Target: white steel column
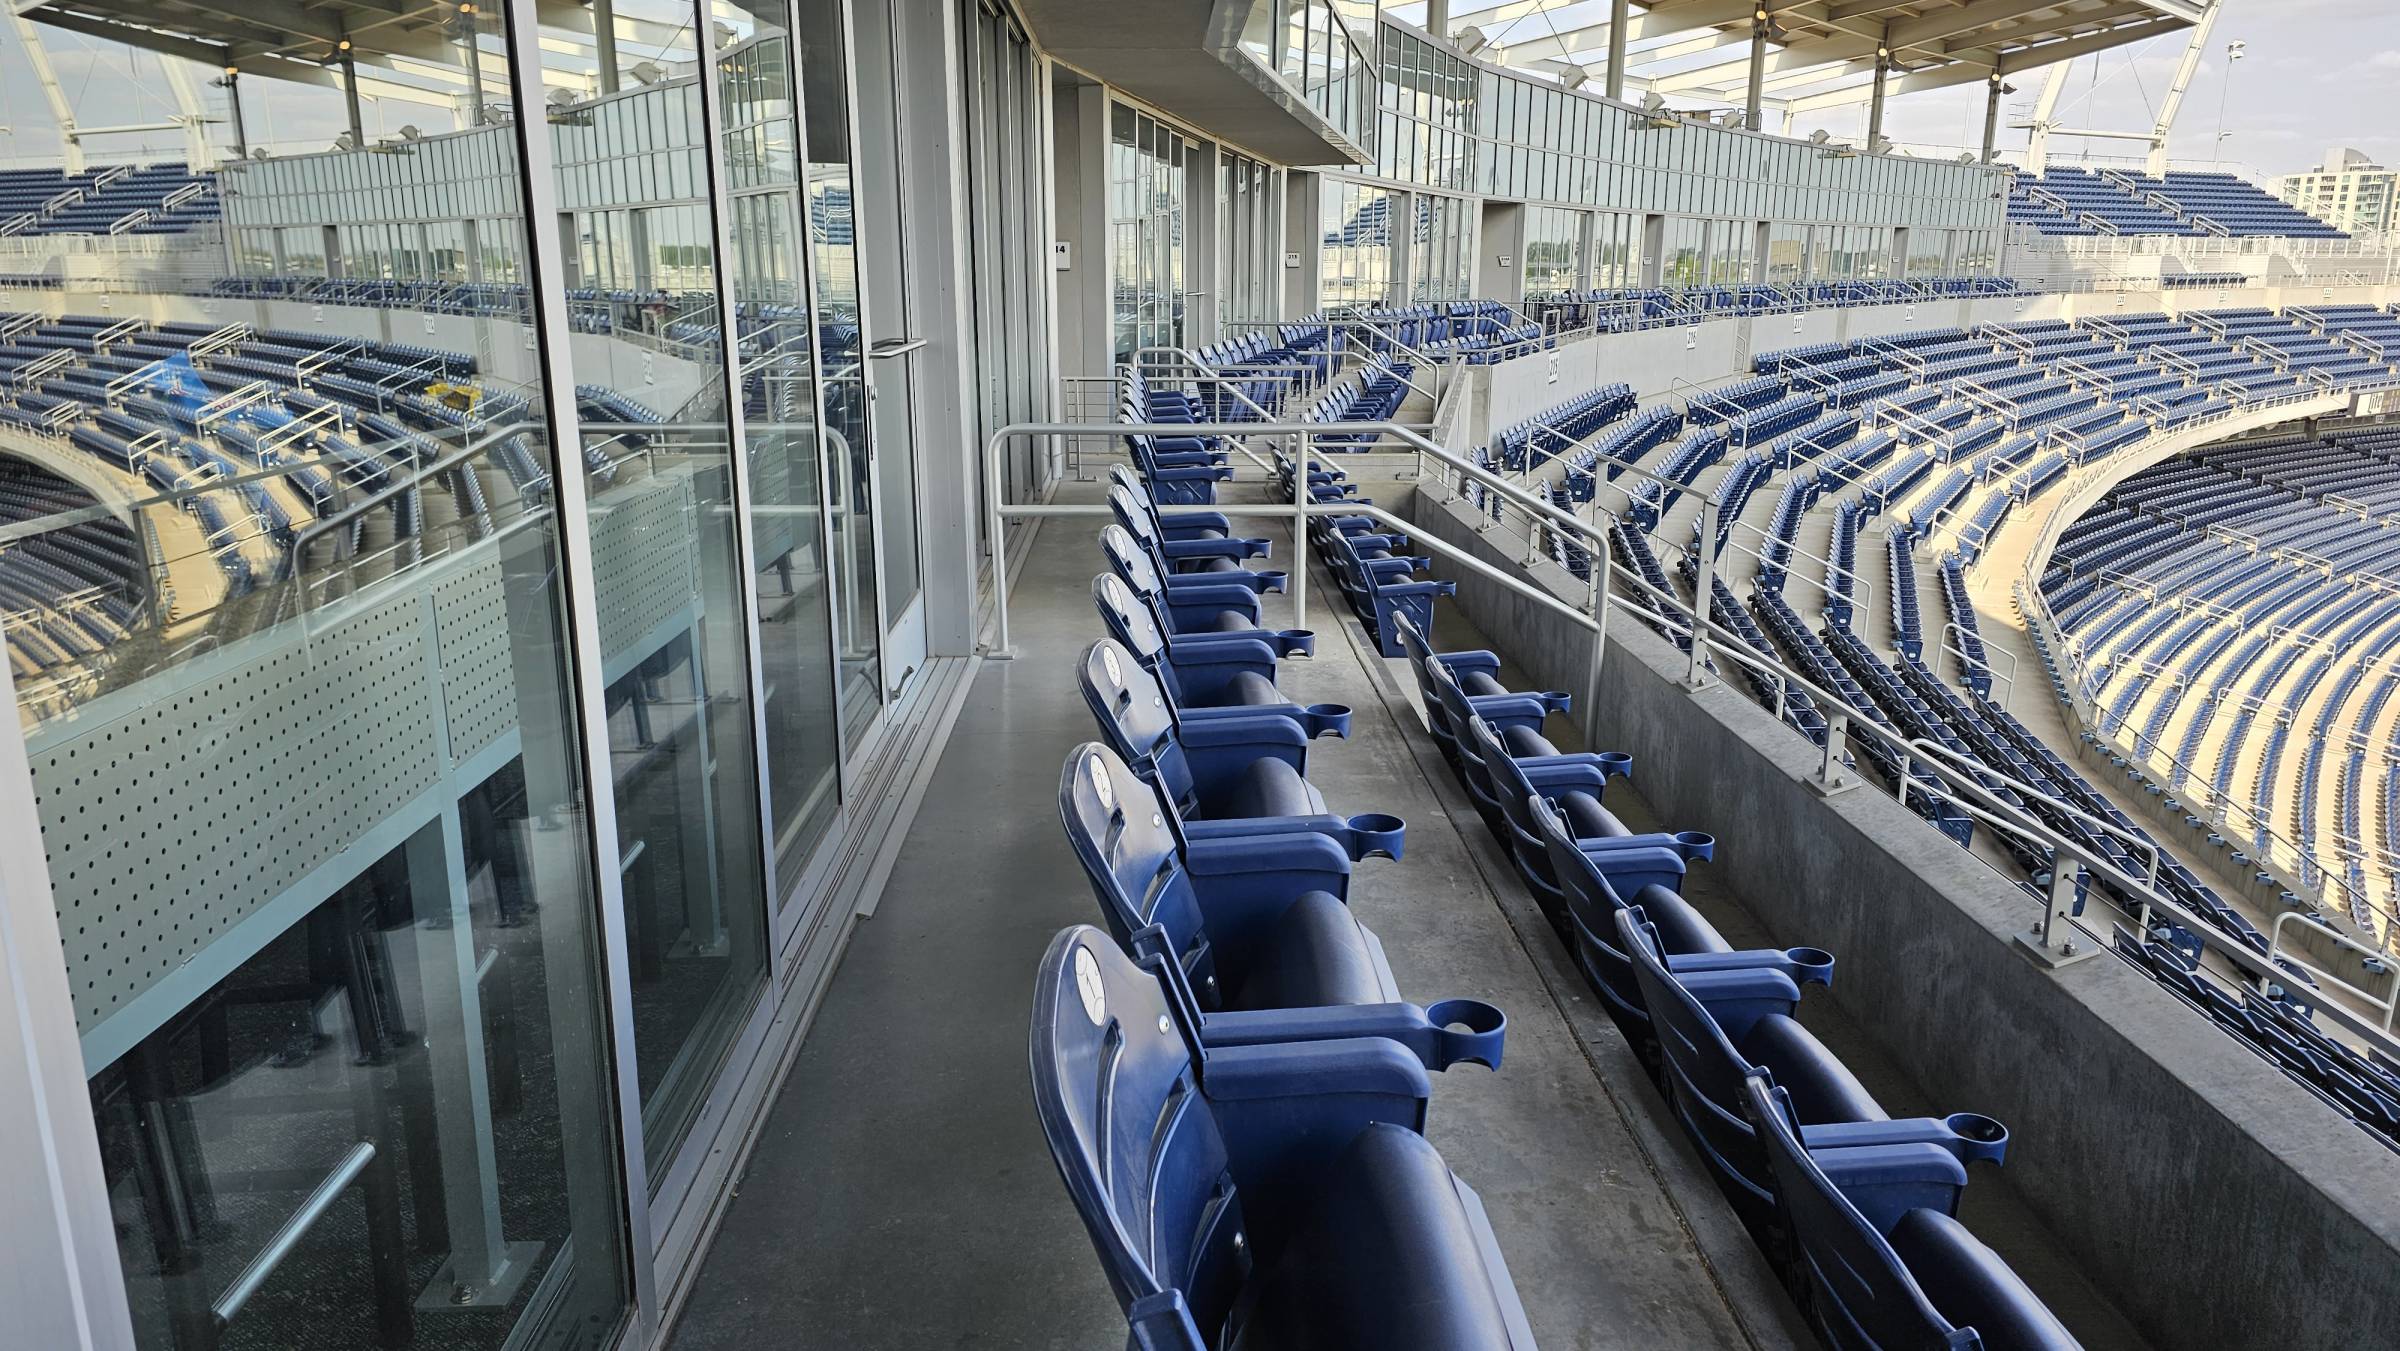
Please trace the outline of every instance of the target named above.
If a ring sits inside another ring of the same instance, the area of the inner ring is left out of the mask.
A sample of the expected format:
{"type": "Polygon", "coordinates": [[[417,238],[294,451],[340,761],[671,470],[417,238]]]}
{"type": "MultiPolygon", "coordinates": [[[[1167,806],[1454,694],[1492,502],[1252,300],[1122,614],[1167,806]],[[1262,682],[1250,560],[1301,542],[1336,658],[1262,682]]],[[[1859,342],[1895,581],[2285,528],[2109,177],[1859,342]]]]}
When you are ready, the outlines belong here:
{"type": "MultiPolygon", "coordinates": [[[[131,1351],[134,1340],[64,954],[49,880],[28,759],[20,732],[12,728],[0,737],[0,1160],[0,1296],[12,1344],[75,1351],[131,1351]]],[[[12,678],[0,668],[0,707],[16,710],[12,678]]]]}
{"type": "Polygon", "coordinates": [[[1611,0],[1607,47],[1606,98],[1621,102],[1624,95],[1626,56],[1629,15],[1629,0],[1611,0]]]}

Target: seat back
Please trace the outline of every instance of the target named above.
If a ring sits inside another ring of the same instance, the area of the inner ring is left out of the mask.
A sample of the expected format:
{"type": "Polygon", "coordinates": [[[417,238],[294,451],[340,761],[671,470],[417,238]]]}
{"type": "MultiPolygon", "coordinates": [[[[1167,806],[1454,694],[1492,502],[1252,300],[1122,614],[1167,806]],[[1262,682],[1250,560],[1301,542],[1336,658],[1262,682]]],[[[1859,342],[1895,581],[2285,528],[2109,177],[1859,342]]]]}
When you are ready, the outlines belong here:
{"type": "Polygon", "coordinates": [[[1154,502],[1146,492],[1138,492],[1121,481],[1111,485],[1107,495],[1114,523],[1132,536],[1155,565],[1163,565],[1163,556],[1158,546],[1159,530],[1154,502]]]}
{"type": "Polygon", "coordinates": [[[1119,942],[1130,944],[1135,933],[1154,924],[1159,925],[1193,989],[1213,989],[1214,961],[1198,899],[1182,860],[1178,837],[1169,822],[1170,807],[1107,746],[1088,741],[1074,748],[1063,765],[1058,799],[1061,818],[1070,843],[1119,942]]]}
{"type": "Polygon", "coordinates": [[[1101,530],[1102,547],[1113,571],[1148,609],[1163,633],[1171,628],[1161,570],[1154,559],[1127,529],[1113,522],[1101,530]]]}
{"type": "Polygon", "coordinates": [[[1181,705],[1182,690],[1169,656],[1164,633],[1147,606],[1114,572],[1095,577],[1092,588],[1096,606],[1110,635],[1158,682],[1166,694],[1170,710],[1181,705]]]}
{"type": "Polygon", "coordinates": [[[1428,681],[1450,727],[1459,756],[1459,771],[1471,795],[1486,818],[1497,826],[1502,808],[1489,769],[1468,728],[1476,717],[1453,673],[1437,661],[1430,661],[1425,668],[1428,681]]]}
{"type": "Polygon", "coordinates": [[[1629,1018],[1646,1032],[1649,1021],[1629,956],[1617,946],[1616,914],[1627,907],[1625,901],[1580,846],[1563,815],[1546,799],[1533,794],[1527,807],[1539,831],[1565,906],[1579,966],[1622,1024],[1629,1018]]]}
{"type": "Polygon", "coordinates": [[[1176,732],[1173,711],[1162,686],[1124,647],[1112,639],[1101,639],[1088,647],[1079,666],[1079,685],[1110,748],[1170,805],[1170,822],[1181,839],[1179,812],[1190,808],[1196,785],[1176,732]]]}
{"type": "Polygon", "coordinates": [[[1161,984],[1094,927],[1075,925],[1054,938],[1038,969],[1029,1045],[1035,1106],[1052,1155],[1122,1307],[1169,1290],[1180,1291],[1205,1346],[1214,1344],[1247,1271],[1242,1208],[1232,1182],[1226,1143],[1201,1091],[1198,1068],[1161,984]]]}
{"type": "MultiPolygon", "coordinates": [[[[1759,1144],[1787,1216],[1803,1272],[1815,1296],[1810,1305],[1835,1348],[1975,1348],[1985,1345],[1976,1332],[1955,1328],[1933,1305],[1889,1243],[1831,1180],[1798,1139],[1787,1095],[1762,1072],[1745,1077],[1742,1099],[1757,1129],[1759,1144]]],[[[1910,1147],[1944,1154],[1937,1145],[1910,1147]]]]}
{"type": "MultiPolygon", "coordinates": [[[[1773,1182],[1743,1107],[1744,1081],[1753,1070],[1731,1041],[1748,1027],[1747,1021],[1729,1030],[1665,968],[1659,935],[1637,906],[1617,913],[1618,946],[1627,955],[1662,1054],[1670,1099],[1692,1139],[1753,1224],[1773,1215],[1773,1182]]],[[[1781,980],[1789,999],[1781,1001],[1786,1014],[1799,1000],[1798,986],[1778,973],[1760,973],[1763,981],[1781,980]]],[[[1754,1019],[1771,1007],[1733,1009],[1734,1016],[1754,1019]]]]}

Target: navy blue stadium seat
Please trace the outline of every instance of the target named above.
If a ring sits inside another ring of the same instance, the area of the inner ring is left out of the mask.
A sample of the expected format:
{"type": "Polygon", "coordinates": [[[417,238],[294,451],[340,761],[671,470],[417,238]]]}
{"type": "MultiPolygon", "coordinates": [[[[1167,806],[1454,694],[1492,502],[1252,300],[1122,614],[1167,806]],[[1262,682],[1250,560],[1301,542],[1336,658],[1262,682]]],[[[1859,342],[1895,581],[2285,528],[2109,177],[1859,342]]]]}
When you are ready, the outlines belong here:
{"type": "Polygon", "coordinates": [[[1282,650],[1262,636],[1245,634],[1168,635],[1162,632],[1146,604],[1113,572],[1095,577],[1091,591],[1106,628],[1164,687],[1173,703],[1182,708],[1270,705],[1288,702],[1275,686],[1276,666],[1282,650]]]}
{"type": "Polygon", "coordinates": [[[1165,964],[1136,965],[1096,930],[1079,925],[1054,939],[1039,968],[1029,1046],[1035,1104],[1049,1147],[1129,1324],[1128,1347],[1158,1351],[1532,1351],[1533,1337],[1480,1201],[1421,1136],[1430,1092],[1427,1065],[1443,1063],[1431,1038],[1386,1036],[1374,1019],[1285,1019],[1278,1038],[1226,1045],[1161,982],[1165,964]]]}
{"type": "Polygon", "coordinates": [[[1178,725],[1158,683],[1114,640],[1102,639],[1087,649],[1079,668],[1079,685],[1109,747],[1168,803],[1170,824],[1183,836],[1231,829],[1219,823],[1279,818],[1270,824],[1245,827],[1253,831],[1313,830],[1341,840],[1353,861],[1371,855],[1398,858],[1402,848],[1402,826],[1397,818],[1379,815],[1338,818],[1326,815],[1322,797],[1305,780],[1307,747],[1315,715],[1275,709],[1257,712],[1226,710],[1227,716],[1195,718],[1178,725]]]}
{"type": "Polygon", "coordinates": [[[1813,1131],[1800,1126],[1788,1093],[1761,1073],[1745,1079],[1744,1095],[1788,1219],[1813,1321],[1835,1351],[1899,1351],[1904,1348],[1981,1348],[1985,1351],[2073,1351],[2081,1345],[2005,1262],[1954,1217],[1969,1162],[2002,1160],[2008,1133],[1991,1118],[1961,1113],[1938,1122],[1892,1123],[1863,1132],[1837,1126],[1813,1131]],[[1890,1138],[1912,1124],[1920,1127],[1906,1141],[1890,1138]]]}
{"type": "Polygon", "coordinates": [[[1307,630],[1270,630],[1259,627],[1260,605],[1257,589],[1221,573],[1193,574],[1171,581],[1160,573],[1154,560],[1127,529],[1113,523],[1102,529],[1102,545],[1112,571],[1150,610],[1164,632],[1180,638],[1238,634],[1260,638],[1276,649],[1278,656],[1313,654],[1315,636],[1307,630]]]}
{"type": "Polygon", "coordinates": [[[1351,849],[1302,818],[1288,827],[1245,834],[1209,830],[1180,840],[1168,820],[1170,806],[1105,745],[1087,742],[1073,749],[1062,769],[1058,803],[1067,835],[1118,941],[1131,945],[1136,935],[1157,925],[1161,942],[1205,1009],[1263,1009],[1395,1002],[1399,997],[1380,943],[1347,908],[1351,849]]]}

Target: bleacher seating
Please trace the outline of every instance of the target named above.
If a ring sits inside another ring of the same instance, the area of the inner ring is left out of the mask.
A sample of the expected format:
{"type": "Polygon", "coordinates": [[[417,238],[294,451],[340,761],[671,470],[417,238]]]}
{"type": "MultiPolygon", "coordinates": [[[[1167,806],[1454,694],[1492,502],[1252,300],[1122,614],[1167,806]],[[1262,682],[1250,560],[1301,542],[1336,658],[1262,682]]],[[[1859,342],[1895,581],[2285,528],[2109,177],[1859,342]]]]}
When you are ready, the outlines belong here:
{"type": "MultiPolygon", "coordinates": [[[[2012,176],[2006,213],[2009,223],[2030,226],[2041,234],[2058,236],[2139,235],[2323,238],[2348,238],[2347,234],[2230,173],[2170,171],[2161,178],[2133,171],[2052,164],[2039,174],[2019,173],[2012,176]]],[[[2201,274],[2203,279],[2172,284],[2204,286],[2223,283],[2221,277],[2201,274]]]]}
{"type": "Polygon", "coordinates": [[[176,166],[105,165],[70,174],[58,169],[19,168],[0,170],[0,235],[151,235],[184,233],[218,221],[221,205],[214,173],[193,173],[176,166]]]}

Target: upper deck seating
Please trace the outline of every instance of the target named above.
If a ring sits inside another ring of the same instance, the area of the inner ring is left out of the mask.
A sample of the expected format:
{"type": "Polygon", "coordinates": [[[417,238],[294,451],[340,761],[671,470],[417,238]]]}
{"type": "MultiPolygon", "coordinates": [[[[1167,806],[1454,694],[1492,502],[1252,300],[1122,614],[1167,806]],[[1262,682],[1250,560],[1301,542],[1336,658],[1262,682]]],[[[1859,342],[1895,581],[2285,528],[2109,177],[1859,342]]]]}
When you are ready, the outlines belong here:
{"type": "Polygon", "coordinates": [[[1034,1101],[1049,1147],[1130,1326],[1128,1345],[1156,1351],[1299,1351],[1532,1351],[1533,1336],[1480,1202],[1422,1137],[1431,1088],[1426,1070],[1464,1059],[1498,1060],[1494,1039],[1461,1048],[1419,1017],[1204,1016],[1170,995],[1171,971],[1135,965],[1097,930],[1078,925],[1055,938],[1039,966],[1030,1039],[1034,1101]]]}

